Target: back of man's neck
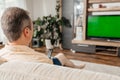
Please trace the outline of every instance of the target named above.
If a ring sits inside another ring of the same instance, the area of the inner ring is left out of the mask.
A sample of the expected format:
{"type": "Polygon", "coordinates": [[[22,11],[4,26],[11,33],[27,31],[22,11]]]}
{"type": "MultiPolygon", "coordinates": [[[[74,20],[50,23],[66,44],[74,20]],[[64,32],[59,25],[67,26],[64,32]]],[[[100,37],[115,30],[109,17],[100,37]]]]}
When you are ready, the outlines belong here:
{"type": "Polygon", "coordinates": [[[8,45],[21,45],[28,46],[28,45],[21,43],[9,42],[8,45]]]}

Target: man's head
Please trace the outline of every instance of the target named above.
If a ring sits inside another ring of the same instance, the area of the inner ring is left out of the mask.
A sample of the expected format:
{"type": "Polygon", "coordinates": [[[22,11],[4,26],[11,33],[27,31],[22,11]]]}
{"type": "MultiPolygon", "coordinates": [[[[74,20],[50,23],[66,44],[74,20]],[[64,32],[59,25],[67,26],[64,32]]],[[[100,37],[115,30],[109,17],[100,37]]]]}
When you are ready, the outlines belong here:
{"type": "Polygon", "coordinates": [[[14,42],[18,40],[22,37],[21,41],[22,40],[25,41],[22,39],[30,39],[28,41],[30,42],[32,37],[32,33],[33,27],[32,22],[28,14],[28,12],[20,8],[16,7],[9,7],[11,8],[7,8],[4,12],[1,19],[1,23],[3,31],[7,38],[8,38],[9,42],[14,42]]]}

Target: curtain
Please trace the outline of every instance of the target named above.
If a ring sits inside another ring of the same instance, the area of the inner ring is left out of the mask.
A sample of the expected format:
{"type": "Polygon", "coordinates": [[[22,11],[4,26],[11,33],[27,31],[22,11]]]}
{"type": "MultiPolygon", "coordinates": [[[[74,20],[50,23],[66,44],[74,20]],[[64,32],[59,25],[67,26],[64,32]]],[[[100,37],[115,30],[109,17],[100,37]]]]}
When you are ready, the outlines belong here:
{"type": "MultiPolygon", "coordinates": [[[[26,9],[26,0],[0,0],[0,20],[2,15],[2,14],[5,9],[9,7],[19,7],[25,9],[26,9]]],[[[0,22],[0,42],[3,42],[3,44],[6,44],[8,40],[7,39],[3,33],[1,27],[1,20],[0,22]]]]}

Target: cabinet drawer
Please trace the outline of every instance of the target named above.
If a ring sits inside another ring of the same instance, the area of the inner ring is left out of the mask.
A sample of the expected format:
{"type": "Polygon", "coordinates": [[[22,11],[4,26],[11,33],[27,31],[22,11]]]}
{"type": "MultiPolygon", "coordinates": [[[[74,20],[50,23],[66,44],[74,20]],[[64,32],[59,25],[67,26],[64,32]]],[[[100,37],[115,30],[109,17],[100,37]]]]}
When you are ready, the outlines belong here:
{"type": "Polygon", "coordinates": [[[74,50],[78,52],[93,53],[95,53],[96,52],[95,47],[97,46],[91,45],[86,45],[78,44],[74,44],[73,46],[73,50],[74,50]]]}

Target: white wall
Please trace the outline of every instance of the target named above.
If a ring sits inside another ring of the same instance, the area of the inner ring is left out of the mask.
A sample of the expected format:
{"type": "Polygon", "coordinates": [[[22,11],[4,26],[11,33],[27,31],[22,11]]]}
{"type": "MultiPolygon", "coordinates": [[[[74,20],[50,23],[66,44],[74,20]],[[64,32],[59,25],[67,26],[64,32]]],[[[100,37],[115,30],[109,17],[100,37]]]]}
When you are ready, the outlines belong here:
{"type": "Polygon", "coordinates": [[[55,15],[56,11],[55,10],[56,4],[56,0],[43,0],[44,7],[45,13],[46,16],[51,14],[54,15],[55,15]]]}
{"type": "Polygon", "coordinates": [[[49,15],[51,15],[49,14],[54,15],[56,14],[55,8],[56,6],[56,0],[26,0],[28,11],[29,11],[31,16],[33,20],[35,20],[39,17],[43,18],[41,17],[49,15]]]}
{"type": "Polygon", "coordinates": [[[44,11],[44,6],[43,1],[45,0],[34,0],[33,3],[33,20],[37,19],[37,18],[42,16],[43,14],[44,16],[45,9],[44,11]]]}
{"type": "Polygon", "coordinates": [[[33,0],[26,0],[26,7],[29,12],[32,19],[33,19],[33,0]]]}

